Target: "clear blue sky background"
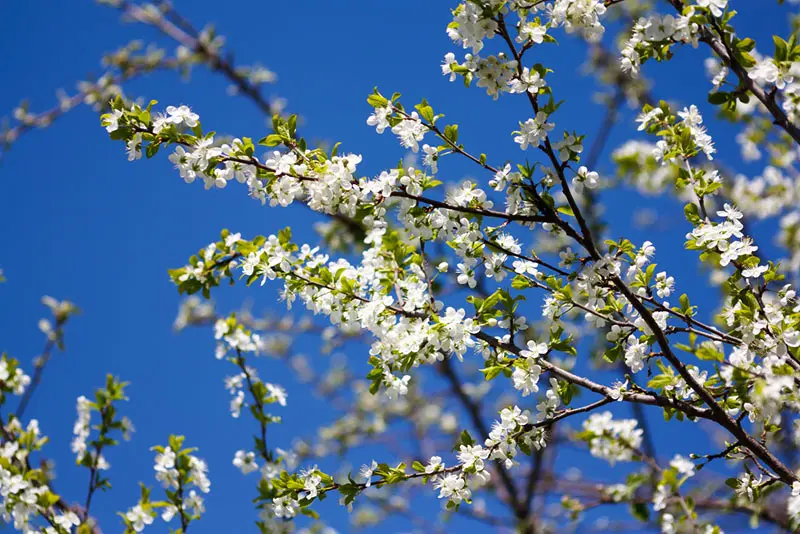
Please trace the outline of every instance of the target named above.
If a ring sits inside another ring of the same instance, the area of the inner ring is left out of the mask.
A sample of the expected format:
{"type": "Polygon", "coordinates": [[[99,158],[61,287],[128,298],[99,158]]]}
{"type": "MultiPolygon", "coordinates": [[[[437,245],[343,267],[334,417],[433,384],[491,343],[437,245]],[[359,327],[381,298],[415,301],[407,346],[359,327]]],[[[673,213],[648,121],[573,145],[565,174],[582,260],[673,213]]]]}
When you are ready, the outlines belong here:
{"type": "MultiPolygon", "coordinates": [[[[314,240],[305,210],[270,210],[249,199],[237,183],[222,191],[204,191],[200,184],[185,185],[163,155],[146,162],[128,163],[120,144],[109,141],[94,112],[82,106],[46,130],[26,134],[0,162],[0,263],[9,281],[0,287],[0,346],[27,366],[44,344],[36,321],[47,313],[39,301],[42,294],[72,300],[84,310],[67,328],[67,353],[57,354],[30,409],[52,441],[46,453],[57,461],[57,487],[70,500],[83,500],[88,473],[76,467],[69,450],[76,398],[102,384],[107,371],[130,381],[130,402],[122,407],[138,427],[134,440],[109,452],[114,492],[97,497],[94,511],[107,532],[117,531],[115,512],[136,503],[138,480],[153,485],[151,445],[164,442],[169,433],[185,434],[210,465],[213,484],[206,517],[191,529],[195,532],[251,531],[254,475],[245,480],[230,463],[234,450],[250,445],[251,420],[231,420],[222,379],[229,367],[213,358],[212,334],[205,329],[175,335],[170,328],[180,299],[165,270],[178,266],[226,227],[248,235],[273,233],[287,224],[299,225],[298,240],[314,240]]],[[[366,154],[362,172],[372,173],[393,166],[403,154],[392,137],[378,136],[364,122],[369,110],[364,98],[376,84],[386,94],[400,90],[407,105],[425,97],[450,120],[460,122],[462,140],[499,162],[523,156],[509,134],[529,112],[515,97],[493,102],[481,90],[448,83],[438,70],[443,54],[456,50],[445,34],[450,4],[443,2],[306,2],[255,2],[230,4],[201,0],[175,3],[197,26],[213,21],[240,63],[262,62],[280,76],[274,92],[289,100],[289,110],[302,113],[306,135],[344,143],[344,150],[366,154]]],[[[36,111],[53,106],[55,88],[73,89],[75,80],[99,69],[99,56],[135,38],[167,43],[150,28],[119,24],[117,11],[85,2],[16,2],[5,8],[0,61],[0,113],[7,113],[25,97],[36,111]]],[[[676,277],[678,288],[700,298],[709,294],[692,258],[682,253],[683,234],[688,230],[679,206],[671,201],[644,201],[632,191],[606,195],[613,236],[624,235],[637,242],[650,238],[658,248],[658,263],[676,277]],[[658,229],[645,234],[631,227],[633,210],[645,202],[663,212],[658,229]]],[[[248,100],[226,96],[227,81],[200,68],[187,85],[170,72],[135,81],[128,88],[128,94],[158,99],[163,105],[185,103],[199,113],[206,129],[258,138],[266,133],[262,116],[248,100]]],[[[562,47],[543,47],[536,58],[557,70],[550,78],[559,98],[567,101],[555,117],[559,128],[586,132],[588,148],[602,116],[602,108],[591,102],[593,83],[578,72],[582,59],[575,42],[557,31],[562,47]]],[[[722,159],[743,170],[731,133],[711,118],[702,61],[707,52],[685,49],[673,65],[648,65],[658,82],[654,93],[698,104],[707,116],[722,159]]],[[[279,365],[261,362],[262,377],[286,385],[290,395],[284,425],[271,431],[275,445],[288,445],[294,435],[309,436],[317,423],[331,419],[332,411],[293,382],[279,365]]],[[[734,1],[739,29],[772,50],[766,22],[784,31],[786,9],[769,0],[734,1]]],[[[247,291],[222,289],[215,297],[225,311],[251,296],[257,309],[284,309],[276,300],[277,285],[247,291]]],[[[565,448],[560,461],[606,477],[610,471],[565,448]]],[[[687,451],[693,432],[657,434],[663,449],[687,451]]],[[[628,112],[608,143],[613,149],[634,129],[628,112]]],[[[459,178],[472,169],[444,163],[448,178],[459,178]]],[[[348,354],[358,373],[366,351],[348,354]]],[[[331,523],[348,531],[345,514],[337,512],[331,523]]],[[[407,523],[390,523],[389,530],[403,530],[407,523]]],[[[607,157],[599,170],[609,169],[607,157]]],[[[315,355],[312,342],[304,348],[315,355]]]]}

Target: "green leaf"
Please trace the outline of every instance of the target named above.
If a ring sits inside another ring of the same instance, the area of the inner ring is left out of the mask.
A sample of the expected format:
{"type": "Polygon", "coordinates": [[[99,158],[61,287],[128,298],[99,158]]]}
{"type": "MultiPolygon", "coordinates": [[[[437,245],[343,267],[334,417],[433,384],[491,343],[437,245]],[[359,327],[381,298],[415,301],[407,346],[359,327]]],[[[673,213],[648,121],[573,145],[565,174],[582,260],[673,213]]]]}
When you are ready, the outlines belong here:
{"type": "Polygon", "coordinates": [[[518,275],[514,277],[511,283],[512,288],[520,290],[530,288],[535,286],[526,276],[518,275]]]}
{"type": "Polygon", "coordinates": [[[776,35],[773,35],[773,40],[775,44],[775,53],[774,58],[776,62],[782,62],[787,60],[789,55],[789,50],[788,43],[780,37],[776,35]]]}
{"type": "Polygon", "coordinates": [[[749,52],[753,50],[755,46],[755,41],[751,38],[747,37],[747,38],[737,40],[735,44],[736,48],[744,52],[749,52]]]}
{"type": "Polygon", "coordinates": [[[306,507],[307,508],[301,508],[301,513],[316,520],[319,520],[320,518],[319,514],[317,512],[306,507]]]}
{"type": "Polygon", "coordinates": [[[684,213],[687,220],[691,223],[695,225],[700,224],[701,220],[698,206],[693,203],[687,203],[684,208],[684,213]]]}
{"type": "Polygon", "coordinates": [[[574,213],[570,206],[566,206],[568,205],[564,205],[557,208],[558,212],[566,215],[572,217],[574,217],[574,213]]]}
{"type": "Polygon", "coordinates": [[[281,245],[285,247],[286,245],[290,243],[291,239],[291,227],[286,227],[278,232],[278,240],[281,245]]]}
{"type": "Polygon", "coordinates": [[[421,103],[415,106],[415,108],[419,113],[421,117],[430,123],[434,123],[434,113],[433,108],[429,105],[425,99],[421,103]]]}
{"type": "Polygon", "coordinates": [[[654,377],[649,380],[647,386],[651,389],[661,390],[666,386],[673,383],[673,377],[668,375],[662,374],[654,377]]]}
{"type": "Polygon", "coordinates": [[[730,100],[730,93],[718,91],[718,92],[709,93],[708,98],[708,102],[714,105],[720,105],[724,104],[730,100]]]}
{"type": "Polygon", "coordinates": [[[484,375],[487,382],[497,377],[504,370],[504,366],[491,366],[480,370],[484,375]]]}
{"type": "Polygon", "coordinates": [[[280,145],[283,142],[281,136],[276,134],[271,134],[259,140],[258,144],[265,146],[272,147],[280,145]]]}
{"type": "Polygon", "coordinates": [[[709,346],[709,344],[704,344],[698,348],[696,352],[696,355],[699,359],[709,361],[721,361],[725,360],[723,354],[709,346]]]}
{"type": "Polygon", "coordinates": [[[475,440],[471,436],[465,428],[460,435],[459,440],[456,446],[456,450],[459,445],[463,445],[470,446],[475,444],[475,440]]]}
{"type": "Polygon", "coordinates": [[[151,158],[155,155],[156,155],[160,147],[160,143],[154,142],[151,143],[147,145],[145,153],[146,153],[146,158],[151,158]]]}
{"type": "Polygon", "coordinates": [[[368,96],[367,101],[372,107],[377,108],[387,107],[389,103],[387,99],[378,93],[376,88],[374,93],[368,96]]]}
{"type": "Polygon", "coordinates": [[[448,140],[454,144],[458,141],[458,127],[457,123],[452,125],[447,125],[444,130],[444,137],[448,140]]]}
{"type": "Polygon", "coordinates": [[[632,516],[642,522],[647,523],[649,520],[649,512],[648,508],[646,504],[642,502],[635,502],[637,503],[632,503],[630,508],[632,516]]]}

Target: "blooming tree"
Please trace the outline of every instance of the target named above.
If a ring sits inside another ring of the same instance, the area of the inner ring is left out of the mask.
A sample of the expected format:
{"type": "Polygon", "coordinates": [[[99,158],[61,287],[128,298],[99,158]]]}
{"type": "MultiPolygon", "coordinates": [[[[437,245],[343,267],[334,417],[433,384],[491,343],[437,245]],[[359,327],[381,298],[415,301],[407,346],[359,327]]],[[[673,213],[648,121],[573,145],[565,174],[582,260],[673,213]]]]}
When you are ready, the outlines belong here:
{"type": "MultiPolygon", "coordinates": [[[[232,417],[250,421],[254,442],[230,444],[232,464],[252,482],[253,520],[262,533],[326,528],[317,502],[333,496],[362,527],[402,514],[431,530],[442,517],[408,508],[409,499],[441,499],[445,517],[458,516],[499,529],[542,532],[575,525],[601,504],[625,509],[637,531],[720,533],[748,516],[752,525],[789,531],[800,527],[800,477],[793,449],[800,444],[800,305],[794,283],[800,269],[800,190],[795,163],[800,149],[800,50],[795,31],[762,44],[736,32],[736,0],[637,2],[630,0],[470,0],[453,6],[447,33],[463,54],[447,53],[440,67],[444,76],[493,97],[519,101],[518,130],[506,132],[521,151],[514,161],[499,161],[459,141],[459,124],[445,120],[446,103],[406,103],[400,94],[377,89],[367,97],[366,124],[419,157],[369,176],[358,169],[367,156],[314,144],[301,134],[297,117],[261,97],[259,84],[271,78],[261,69],[238,69],[219,53],[220,41],[208,32],[197,32],[168,5],[146,7],[120,0],[108,2],[180,43],[175,59],[129,46],[109,59],[113,72],[42,116],[22,110],[5,136],[9,143],[32,127],[45,125],[82,100],[102,107],[101,126],[124,147],[129,160],[167,156],[184,182],[210,189],[236,187],[269,210],[300,204],[321,218],[318,242],[299,243],[289,227],[273,235],[248,235],[226,229],[168,275],[185,299],[175,327],[207,327],[217,342],[213,352],[225,377],[232,417]],[[158,68],[186,68],[205,63],[273,118],[269,131],[222,138],[186,104],[146,104],[121,95],[120,82],[158,68]],[[655,244],[608,234],[600,205],[615,189],[632,185],[651,194],[671,195],[684,205],[679,240],[719,286],[716,301],[682,292],[679,278],[659,268],[655,244]],[[558,74],[552,51],[570,33],[588,47],[591,66],[610,92],[607,119],[599,132],[566,131],[559,127],[560,100],[550,81],[558,74]],[[267,380],[278,361],[285,361],[308,386],[344,408],[342,416],[309,439],[275,444],[270,432],[289,401],[285,388],[267,380]],[[702,49],[711,81],[703,102],[679,104],[657,99],[641,71],[646,62],[680,61],[687,48],[702,49]],[[282,305],[308,313],[302,321],[217,310],[210,299],[224,283],[279,287],[282,305]],[[761,176],[736,175],[721,160],[700,109],[727,119],[747,162],[770,156],[761,176]],[[600,155],[619,108],[627,103],[640,110],[629,141],[613,150],[614,171],[598,173],[600,155]],[[348,346],[348,365],[323,369],[292,351],[293,337],[317,335],[322,352],[348,346]],[[660,427],[682,429],[691,424],[710,434],[684,455],[657,447],[653,439],[660,427]],[[578,448],[610,466],[596,479],[574,476],[555,461],[578,448]],[[476,179],[455,181],[446,166],[455,159],[474,164],[476,179]],[[380,457],[364,456],[359,449],[388,440],[410,448],[382,448],[380,457]],[[784,257],[768,258],[762,240],[776,239],[784,257]],[[354,458],[360,469],[344,470],[330,459],[354,458]]],[[[45,438],[25,409],[52,351],[59,347],[74,304],[47,299],[55,318],[40,325],[48,341],[29,378],[20,362],[4,355],[0,367],[3,404],[20,395],[18,408],[3,419],[0,490],[3,519],[22,532],[90,532],[99,527],[90,515],[94,493],[109,489],[107,451],[134,428],[122,413],[125,383],[112,376],[93,398],[79,397],[72,450],[89,473],[88,496],[78,507],[53,489],[49,470],[30,461],[46,453],[45,438]]],[[[210,469],[184,437],[174,436],[154,448],[154,477],[164,488],[142,485],[141,498],[119,514],[128,533],[165,521],[176,532],[187,532],[205,513],[210,469]]]]}

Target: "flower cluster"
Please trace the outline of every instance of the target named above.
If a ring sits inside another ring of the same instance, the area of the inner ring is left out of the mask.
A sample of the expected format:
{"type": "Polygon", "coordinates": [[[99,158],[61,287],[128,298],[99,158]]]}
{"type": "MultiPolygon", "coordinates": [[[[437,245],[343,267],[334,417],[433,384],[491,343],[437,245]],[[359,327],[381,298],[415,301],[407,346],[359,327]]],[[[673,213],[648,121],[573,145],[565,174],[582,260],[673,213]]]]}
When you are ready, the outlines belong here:
{"type": "MultiPolygon", "coordinates": [[[[744,237],[742,232],[743,226],[740,220],[743,214],[732,206],[725,204],[724,209],[716,213],[725,219],[721,222],[716,224],[709,221],[704,221],[691,232],[687,237],[690,246],[717,252],[719,253],[719,263],[723,268],[732,262],[736,262],[741,257],[749,256],[758,249],[750,238],[744,237]]],[[[758,269],[753,269],[743,275],[747,277],[757,277],[761,274],[758,269]]]]}
{"type": "Polygon", "coordinates": [[[33,418],[24,429],[19,420],[13,417],[3,428],[5,439],[0,451],[0,512],[5,523],[22,532],[40,532],[35,520],[41,517],[51,525],[40,530],[48,534],[60,534],[71,531],[82,522],[75,512],[65,507],[57,509],[52,505],[60,499],[49,486],[49,476],[43,468],[30,468],[29,461],[31,454],[42,449],[48,438],[40,433],[38,421],[33,418]]]}
{"type": "MultiPolygon", "coordinates": [[[[346,328],[359,327],[372,332],[376,338],[372,346],[373,373],[368,376],[378,385],[383,384],[390,395],[402,395],[407,392],[409,378],[395,376],[394,372],[414,365],[437,362],[451,355],[461,357],[474,342],[471,336],[478,332],[478,325],[461,309],[448,308],[429,319],[427,313],[440,310],[438,304],[432,311],[426,277],[420,265],[411,265],[398,277],[399,266],[394,255],[386,254],[380,246],[387,239],[395,239],[390,235],[384,236],[379,245],[365,252],[361,265],[352,265],[343,259],[332,262],[329,257],[306,245],[299,247],[290,241],[289,232],[283,232],[277,236],[261,237],[251,241],[239,240],[226,245],[225,239],[204,250],[213,249],[216,256],[208,258],[213,264],[233,256],[245,259],[238,264],[228,260],[225,269],[240,269],[249,283],[259,279],[280,278],[284,280],[283,297],[290,306],[298,297],[309,310],[329,316],[333,324],[346,328]],[[392,295],[388,292],[395,289],[400,293],[392,295]]],[[[217,321],[215,329],[217,336],[240,351],[256,350],[257,340],[232,318],[217,321]]],[[[196,264],[172,272],[173,279],[190,292],[198,284],[219,274],[205,270],[199,259],[196,264]]],[[[227,383],[237,399],[244,399],[240,393],[242,378],[232,377],[227,383]]],[[[240,400],[234,412],[242,405],[240,400]]]]}
{"type": "Polygon", "coordinates": [[[676,43],[688,43],[697,48],[699,37],[699,25],[693,21],[694,13],[691,9],[679,16],[667,15],[653,15],[647,18],[640,18],[634,25],[630,37],[622,48],[620,61],[622,70],[633,75],[639,75],[641,64],[651,58],[661,61],[668,58],[670,47],[676,43]]]}
{"type": "Polygon", "coordinates": [[[31,381],[30,377],[24,373],[17,360],[9,357],[4,352],[0,357],[0,403],[5,400],[5,394],[22,395],[31,381]]]}
{"type": "Polygon", "coordinates": [[[115,403],[125,400],[124,389],[128,383],[121,382],[112,375],[108,375],[105,387],[96,390],[93,402],[84,396],[77,397],[76,408],[78,416],[73,427],[72,451],[76,456],[77,463],[90,469],[93,478],[92,485],[96,488],[108,487],[108,481],[100,477],[98,472],[109,469],[110,465],[103,454],[103,449],[117,444],[116,440],[112,438],[112,434],[120,433],[124,439],[129,440],[134,429],[133,425],[127,416],[119,417],[115,403]],[[100,423],[94,427],[91,426],[92,412],[97,412],[100,418],[100,423]],[[97,438],[89,440],[93,427],[97,432],[97,438]]]}
{"type": "MultiPolygon", "coordinates": [[[[680,158],[688,159],[700,152],[704,153],[709,160],[713,160],[713,155],[716,151],[713,141],[702,124],[704,120],[695,105],[687,107],[677,113],[677,117],[672,114],[666,104],[662,103],[659,107],[645,105],[642,112],[637,118],[641,130],[647,129],[652,132],[662,130],[658,133],[663,137],[656,145],[652,153],[655,159],[663,165],[680,158]],[[680,123],[674,120],[680,118],[680,123]]],[[[714,179],[709,177],[708,181],[714,184],[714,179]]]]}
{"type": "Polygon", "coordinates": [[[191,454],[194,449],[183,448],[184,438],[180,436],[170,436],[168,446],[156,446],[151,449],[157,452],[154,467],[156,477],[166,490],[166,501],[150,501],[150,490],[142,485],[142,495],[138,503],[123,515],[127,533],[140,532],[148,525],[152,524],[157,514],[156,510],[161,510],[162,521],[170,522],[177,517],[184,532],[189,523],[200,518],[205,511],[204,497],[199,493],[209,493],[211,484],[207,474],[208,468],[204,461],[191,454]]]}
{"type": "Polygon", "coordinates": [[[639,454],[637,449],[641,446],[643,431],[637,428],[637,421],[633,419],[614,420],[610,411],[592,414],[584,423],[582,437],[589,443],[591,455],[606,460],[612,465],[619,461],[630,461],[639,454]]]}

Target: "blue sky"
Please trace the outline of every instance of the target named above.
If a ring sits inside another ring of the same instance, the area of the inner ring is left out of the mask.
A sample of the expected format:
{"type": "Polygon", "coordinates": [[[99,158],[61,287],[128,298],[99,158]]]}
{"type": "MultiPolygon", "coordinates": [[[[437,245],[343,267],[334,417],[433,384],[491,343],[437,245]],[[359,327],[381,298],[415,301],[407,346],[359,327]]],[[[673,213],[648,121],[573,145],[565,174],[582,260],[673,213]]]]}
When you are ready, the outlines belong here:
{"type": "MultiPolygon", "coordinates": [[[[164,156],[134,164],[127,162],[120,144],[109,141],[94,112],[82,106],[45,130],[24,135],[0,163],[0,264],[9,282],[0,286],[0,348],[27,364],[44,346],[36,321],[47,313],[39,301],[42,294],[73,300],[83,311],[67,328],[65,354],[57,354],[45,372],[43,386],[29,407],[51,439],[46,453],[57,461],[57,488],[71,500],[83,500],[88,474],[75,466],[69,450],[76,398],[101,385],[109,371],[130,382],[129,401],[122,409],[137,425],[136,437],[108,454],[114,492],[97,497],[94,511],[108,533],[117,529],[114,513],[136,503],[138,480],[153,485],[151,445],[165,442],[169,433],[184,434],[210,464],[212,484],[207,516],[191,529],[196,532],[250,531],[253,478],[243,479],[230,463],[235,450],[249,446],[253,423],[228,417],[228,394],[221,385],[228,366],[214,359],[212,332],[200,329],[175,336],[171,327],[180,297],[166,274],[226,228],[248,235],[273,233],[291,223],[298,241],[314,241],[306,209],[270,210],[249,199],[241,187],[206,192],[199,184],[185,185],[164,156]]],[[[375,85],[386,94],[401,91],[407,106],[426,96],[435,109],[461,125],[460,139],[498,162],[521,159],[510,133],[529,113],[512,97],[493,102],[480,90],[446,82],[438,66],[445,52],[456,51],[445,34],[449,3],[414,0],[400,3],[354,2],[309,2],[299,11],[293,3],[252,2],[229,10],[210,0],[175,3],[197,25],[213,21],[240,63],[261,62],[279,75],[278,85],[266,90],[288,99],[289,110],[302,114],[302,128],[307,137],[343,142],[343,149],[366,155],[360,171],[371,174],[393,166],[404,155],[394,140],[363,124],[369,111],[365,98],[375,85]]],[[[75,81],[89,72],[100,73],[99,56],[137,37],[172,46],[147,27],[120,24],[116,11],[86,2],[51,2],[46,9],[34,2],[16,2],[4,11],[6,29],[0,40],[7,53],[0,56],[0,113],[7,113],[25,97],[33,110],[49,109],[55,102],[54,90],[62,86],[71,92],[75,81]]],[[[681,291],[700,296],[713,295],[682,248],[686,224],[676,202],[644,200],[630,191],[605,195],[613,236],[624,235],[637,243],[649,238],[658,246],[658,263],[674,275],[681,291]],[[631,227],[633,208],[646,203],[665,213],[660,221],[677,230],[643,233],[631,227]]],[[[167,104],[189,104],[200,116],[206,129],[258,138],[266,134],[263,117],[247,99],[226,96],[226,80],[197,68],[189,84],[166,72],[130,83],[128,93],[167,104]]],[[[559,128],[587,133],[587,147],[602,116],[602,108],[591,102],[592,83],[578,71],[582,58],[575,42],[559,33],[560,48],[547,48],[537,59],[556,69],[550,80],[559,98],[567,101],[555,118],[559,128]]],[[[674,65],[647,65],[657,82],[654,94],[700,105],[723,160],[743,170],[731,133],[711,118],[702,63],[707,51],[681,50],[674,65]]],[[[274,362],[261,362],[262,377],[286,385],[290,396],[284,425],[270,430],[277,446],[288,446],[293,436],[309,436],[314,425],[335,415],[332,410],[293,381],[289,373],[274,362]]],[[[771,47],[764,20],[784,29],[785,17],[773,1],[734,1],[740,31],[771,47]]],[[[251,298],[256,310],[271,309],[283,314],[274,286],[224,289],[214,295],[223,311],[251,298]]],[[[577,453],[563,461],[605,476],[611,472],[577,453]]],[[[634,130],[628,111],[607,145],[612,149],[634,130]]],[[[687,440],[661,432],[664,449],[683,450],[687,440]]],[[[471,168],[443,162],[454,180],[471,174],[471,168]]],[[[335,511],[331,523],[347,531],[345,514],[335,511]]],[[[357,372],[364,350],[347,354],[357,372]]],[[[308,339],[301,347],[315,357],[315,343],[308,339]]],[[[409,525],[399,520],[390,529],[401,530],[409,525]]],[[[600,171],[610,168],[605,158],[600,171]]]]}

